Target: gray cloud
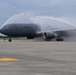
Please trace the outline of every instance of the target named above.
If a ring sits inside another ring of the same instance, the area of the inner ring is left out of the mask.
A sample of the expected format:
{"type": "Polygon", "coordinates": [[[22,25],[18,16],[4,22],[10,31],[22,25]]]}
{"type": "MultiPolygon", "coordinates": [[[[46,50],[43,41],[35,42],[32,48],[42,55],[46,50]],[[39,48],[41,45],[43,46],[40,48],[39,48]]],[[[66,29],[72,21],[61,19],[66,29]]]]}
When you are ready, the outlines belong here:
{"type": "Polygon", "coordinates": [[[5,20],[6,20],[13,15],[21,12],[33,12],[38,15],[46,15],[56,17],[62,17],[65,18],[63,17],[68,18],[68,17],[72,18],[70,17],[74,18],[72,17],[76,18],[75,14],[76,16],[76,0],[0,0],[0,24],[3,24],[5,20]]]}

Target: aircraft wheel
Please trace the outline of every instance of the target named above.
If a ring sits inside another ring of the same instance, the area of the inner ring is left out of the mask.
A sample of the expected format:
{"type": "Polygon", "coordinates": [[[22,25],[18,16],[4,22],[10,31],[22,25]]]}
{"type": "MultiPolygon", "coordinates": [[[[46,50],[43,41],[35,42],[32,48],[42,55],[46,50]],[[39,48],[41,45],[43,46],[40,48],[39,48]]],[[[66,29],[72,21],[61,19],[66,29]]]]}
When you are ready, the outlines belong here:
{"type": "Polygon", "coordinates": [[[12,39],[10,37],[8,41],[11,42],[12,42],[12,39]]]}
{"type": "Polygon", "coordinates": [[[43,39],[46,41],[51,41],[51,39],[43,39]]]}
{"type": "Polygon", "coordinates": [[[34,39],[34,37],[25,37],[28,39],[34,39]]]}
{"type": "Polygon", "coordinates": [[[56,41],[64,41],[64,39],[62,38],[57,38],[56,41]]]}

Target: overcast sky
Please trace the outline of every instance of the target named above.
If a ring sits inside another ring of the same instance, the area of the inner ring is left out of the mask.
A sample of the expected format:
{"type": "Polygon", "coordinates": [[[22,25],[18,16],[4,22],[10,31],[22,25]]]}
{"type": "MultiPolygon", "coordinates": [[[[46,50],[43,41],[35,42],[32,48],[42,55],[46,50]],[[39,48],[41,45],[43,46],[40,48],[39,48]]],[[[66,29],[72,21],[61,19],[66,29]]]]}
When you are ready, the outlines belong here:
{"type": "Polygon", "coordinates": [[[58,18],[65,19],[65,20],[70,22],[76,24],[75,20],[76,22],[76,0],[0,0],[0,25],[1,25],[9,18],[15,14],[23,13],[28,12],[32,12],[36,14],[36,15],[45,16],[50,16],[58,18]]]}

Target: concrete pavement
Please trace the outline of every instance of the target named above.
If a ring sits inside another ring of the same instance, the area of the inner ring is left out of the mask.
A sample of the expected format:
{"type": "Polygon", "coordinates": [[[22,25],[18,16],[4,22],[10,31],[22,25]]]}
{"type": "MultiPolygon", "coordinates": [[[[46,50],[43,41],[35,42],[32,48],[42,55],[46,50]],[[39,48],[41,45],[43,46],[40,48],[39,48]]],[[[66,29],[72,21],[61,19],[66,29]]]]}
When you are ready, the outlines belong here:
{"type": "Polygon", "coordinates": [[[33,41],[29,40],[31,41],[27,40],[23,40],[17,41],[16,40],[12,42],[5,41],[4,43],[4,41],[0,41],[0,59],[4,60],[6,61],[0,61],[0,75],[76,75],[76,42],[42,42],[44,41],[40,42],[33,41]],[[13,59],[17,59],[18,60],[10,61],[12,60],[8,61],[7,59],[6,60],[2,58],[4,58],[13,59]]]}

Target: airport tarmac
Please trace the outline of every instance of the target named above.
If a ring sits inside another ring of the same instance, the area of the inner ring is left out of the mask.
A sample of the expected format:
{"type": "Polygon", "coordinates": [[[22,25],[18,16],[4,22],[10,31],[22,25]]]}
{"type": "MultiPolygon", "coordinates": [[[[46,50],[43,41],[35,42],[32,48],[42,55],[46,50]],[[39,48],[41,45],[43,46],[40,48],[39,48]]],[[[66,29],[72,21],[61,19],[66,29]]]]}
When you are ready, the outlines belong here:
{"type": "Polygon", "coordinates": [[[27,40],[22,40],[18,41],[14,40],[13,42],[4,41],[0,41],[0,75],[76,75],[76,42],[44,42],[42,41],[43,42],[38,41],[40,42],[29,40],[31,41],[27,40]]]}

